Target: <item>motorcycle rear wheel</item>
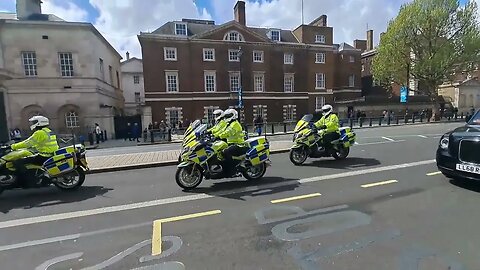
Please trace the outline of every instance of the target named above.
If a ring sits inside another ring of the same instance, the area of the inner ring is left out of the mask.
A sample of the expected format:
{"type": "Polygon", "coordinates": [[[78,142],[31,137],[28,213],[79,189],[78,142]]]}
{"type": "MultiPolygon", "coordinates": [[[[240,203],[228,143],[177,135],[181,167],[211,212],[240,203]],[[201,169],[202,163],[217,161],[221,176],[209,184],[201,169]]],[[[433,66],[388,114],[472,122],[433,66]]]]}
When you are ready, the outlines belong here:
{"type": "Polygon", "coordinates": [[[246,170],[242,172],[242,174],[247,180],[252,181],[258,180],[262,178],[265,175],[266,171],[266,167],[267,167],[265,163],[262,163],[255,166],[249,166],[246,170]]]}
{"type": "Polygon", "coordinates": [[[332,154],[332,158],[333,157],[337,160],[341,160],[346,159],[349,154],[349,148],[343,147],[342,147],[338,150],[334,150],[332,154]]]}
{"type": "Polygon", "coordinates": [[[197,165],[193,164],[185,167],[177,168],[177,170],[175,176],[176,181],[177,185],[181,187],[184,190],[190,190],[196,188],[202,182],[203,178],[203,173],[199,168],[197,165]]]}
{"type": "Polygon", "coordinates": [[[303,148],[294,148],[290,150],[290,154],[289,156],[290,160],[294,165],[299,166],[303,164],[306,160],[308,158],[308,154],[305,147],[301,147],[303,148]]]}
{"type": "Polygon", "coordinates": [[[81,187],[85,180],[85,173],[83,169],[79,167],[73,171],[67,174],[60,176],[64,181],[59,180],[54,182],[54,185],[58,188],[63,191],[72,191],[76,190],[81,187]],[[78,176],[78,181],[77,179],[78,176]]]}

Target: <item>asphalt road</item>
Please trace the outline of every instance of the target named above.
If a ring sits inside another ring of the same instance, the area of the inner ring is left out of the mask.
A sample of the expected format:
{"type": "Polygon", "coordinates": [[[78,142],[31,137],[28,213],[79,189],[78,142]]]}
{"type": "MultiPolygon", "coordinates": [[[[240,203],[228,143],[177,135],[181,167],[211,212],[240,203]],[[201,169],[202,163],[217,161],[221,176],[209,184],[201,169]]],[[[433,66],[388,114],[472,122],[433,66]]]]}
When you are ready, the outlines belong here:
{"type": "Polygon", "coordinates": [[[82,189],[73,193],[62,193],[53,188],[41,190],[6,192],[0,197],[0,253],[1,269],[254,269],[416,269],[480,269],[479,257],[480,237],[476,224],[480,221],[479,204],[480,183],[450,180],[438,173],[433,159],[439,136],[456,125],[430,125],[407,129],[399,128],[358,130],[359,144],[352,149],[351,155],[345,162],[327,159],[311,160],[304,166],[298,168],[290,164],[287,154],[274,155],[267,176],[261,182],[235,181],[206,181],[195,191],[187,193],[179,189],[174,182],[175,167],[166,167],[91,175],[82,189]]]}

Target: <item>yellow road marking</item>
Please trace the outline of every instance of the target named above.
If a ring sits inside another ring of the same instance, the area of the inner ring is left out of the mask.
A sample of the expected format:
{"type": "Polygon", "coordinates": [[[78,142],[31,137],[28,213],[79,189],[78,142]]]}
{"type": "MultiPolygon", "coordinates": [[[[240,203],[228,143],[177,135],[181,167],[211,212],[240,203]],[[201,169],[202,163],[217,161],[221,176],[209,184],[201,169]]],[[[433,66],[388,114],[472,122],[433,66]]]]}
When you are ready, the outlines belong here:
{"type": "Polygon", "coordinates": [[[428,176],[433,176],[441,174],[441,172],[439,171],[435,172],[433,172],[425,174],[428,176]]]}
{"type": "Polygon", "coordinates": [[[321,194],[319,193],[312,193],[314,194],[310,194],[298,196],[281,199],[273,200],[270,202],[273,204],[287,202],[291,201],[304,199],[321,196],[321,194]]]}
{"type": "Polygon", "coordinates": [[[383,185],[385,185],[398,182],[397,180],[387,180],[389,181],[385,181],[373,183],[361,185],[362,188],[367,188],[383,185]]]}
{"type": "Polygon", "coordinates": [[[179,216],[161,219],[156,220],[153,222],[152,243],[152,256],[156,256],[161,254],[162,250],[161,229],[162,223],[165,223],[178,221],[195,218],[212,215],[220,214],[222,212],[219,210],[214,210],[212,211],[202,212],[198,213],[179,216]]]}

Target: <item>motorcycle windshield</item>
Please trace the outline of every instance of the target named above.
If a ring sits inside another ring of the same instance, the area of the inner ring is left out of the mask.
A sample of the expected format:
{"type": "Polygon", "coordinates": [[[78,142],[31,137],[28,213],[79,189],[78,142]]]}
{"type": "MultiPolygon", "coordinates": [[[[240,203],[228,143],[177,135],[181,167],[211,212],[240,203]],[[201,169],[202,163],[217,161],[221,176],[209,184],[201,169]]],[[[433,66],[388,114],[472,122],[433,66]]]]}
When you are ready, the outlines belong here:
{"type": "Polygon", "coordinates": [[[206,131],[207,129],[207,125],[205,124],[201,124],[201,125],[197,127],[194,131],[195,134],[200,134],[206,131]]]}
{"type": "Polygon", "coordinates": [[[307,127],[308,127],[310,121],[312,121],[313,117],[313,115],[309,114],[304,116],[297,122],[295,129],[294,130],[295,134],[296,133],[307,127]]]}

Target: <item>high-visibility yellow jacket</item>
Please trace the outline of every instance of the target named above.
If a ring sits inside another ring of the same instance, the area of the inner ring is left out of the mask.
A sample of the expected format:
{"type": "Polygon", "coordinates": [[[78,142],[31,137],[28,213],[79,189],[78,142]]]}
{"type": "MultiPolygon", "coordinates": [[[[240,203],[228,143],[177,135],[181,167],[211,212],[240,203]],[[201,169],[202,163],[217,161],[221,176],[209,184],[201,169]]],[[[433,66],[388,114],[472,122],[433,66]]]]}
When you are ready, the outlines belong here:
{"type": "Polygon", "coordinates": [[[322,116],[322,118],[315,123],[315,127],[320,128],[323,126],[326,126],[326,129],[325,129],[327,133],[338,132],[339,130],[339,122],[338,118],[336,114],[330,113],[330,114],[326,116],[322,116]]]}
{"type": "Polygon", "coordinates": [[[208,131],[212,133],[212,135],[217,136],[220,132],[224,131],[227,126],[228,123],[223,119],[221,120],[211,128],[208,131]]]}
{"type": "Polygon", "coordinates": [[[230,122],[224,130],[218,133],[218,137],[221,139],[226,139],[228,144],[243,144],[244,142],[244,134],[243,129],[240,123],[236,120],[230,122]]]}
{"type": "Polygon", "coordinates": [[[16,150],[20,149],[31,148],[35,149],[41,156],[47,157],[51,157],[55,151],[59,149],[59,147],[56,138],[56,136],[49,128],[45,127],[35,131],[30,137],[23,141],[15,144],[11,146],[12,150],[16,150]]]}

